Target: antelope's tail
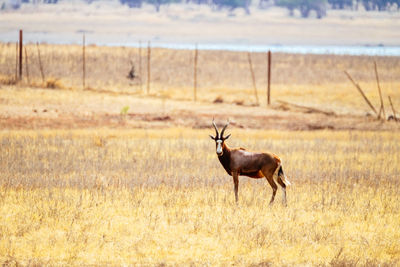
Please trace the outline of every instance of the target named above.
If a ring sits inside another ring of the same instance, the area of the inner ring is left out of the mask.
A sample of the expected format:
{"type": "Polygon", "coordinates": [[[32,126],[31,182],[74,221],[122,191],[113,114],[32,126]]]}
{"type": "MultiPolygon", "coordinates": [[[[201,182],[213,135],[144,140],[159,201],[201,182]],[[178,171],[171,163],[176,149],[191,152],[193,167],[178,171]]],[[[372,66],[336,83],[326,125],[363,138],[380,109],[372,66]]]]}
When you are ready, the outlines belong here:
{"type": "Polygon", "coordinates": [[[278,171],[278,176],[286,186],[290,186],[291,184],[287,178],[283,171],[282,165],[281,164],[277,167],[279,168],[278,171]]]}

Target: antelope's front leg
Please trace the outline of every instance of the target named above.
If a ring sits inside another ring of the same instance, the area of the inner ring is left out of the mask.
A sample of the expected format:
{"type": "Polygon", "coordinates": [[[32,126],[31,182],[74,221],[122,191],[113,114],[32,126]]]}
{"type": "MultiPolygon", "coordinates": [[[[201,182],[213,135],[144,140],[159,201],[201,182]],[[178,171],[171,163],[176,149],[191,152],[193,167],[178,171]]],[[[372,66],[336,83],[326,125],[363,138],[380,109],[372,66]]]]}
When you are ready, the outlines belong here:
{"type": "Polygon", "coordinates": [[[238,173],[239,172],[236,171],[232,172],[232,174],[234,185],[235,198],[237,204],[238,202],[238,185],[239,187],[238,173]]]}

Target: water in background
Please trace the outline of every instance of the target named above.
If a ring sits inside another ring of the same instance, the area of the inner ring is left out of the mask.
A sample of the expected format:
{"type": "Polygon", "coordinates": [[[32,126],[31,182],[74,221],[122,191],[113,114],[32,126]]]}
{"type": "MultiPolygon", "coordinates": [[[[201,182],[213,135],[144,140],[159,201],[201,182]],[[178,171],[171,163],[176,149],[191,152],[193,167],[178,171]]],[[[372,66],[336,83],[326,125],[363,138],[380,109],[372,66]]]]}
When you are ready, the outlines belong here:
{"type": "MultiPolygon", "coordinates": [[[[203,50],[221,50],[238,51],[265,52],[269,50],[273,52],[308,54],[324,54],[347,55],[391,56],[400,56],[400,46],[389,46],[377,45],[379,46],[359,45],[344,46],[338,45],[271,45],[247,44],[242,41],[239,43],[230,42],[222,43],[198,43],[197,48],[203,50]]],[[[39,32],[37,33],[24,33],[24,42],[26,43],[39,41],[40,43],[59,44],[82,44],[82,33],[63,34],[62,37],[56,34],[44,33],[39,32]]],[[[116,38],[108,38],[108,36],[92,36],[90,33],[86,35],[87,44],[95,44],[101,46],[114,46],[139,47],[139,41],[132,40],[132,38],[118,38],[121,39],[126,39],[121,42],[114,42],[116,38]]],[[[191,50],[195,49],[195,43],[179,43],[152,41],[150,46],[157,47],[175,49],[187,49],[191,50]]],[[[18,38],[16,32],[2,32],[0,35],[0,41],[5,42],[16,42],[18,38]]],[[[147,42],[142,42],[142,47],[147,46],[147,42]]]]}
{"type": "MultiPolygon", "coordinates": [[[[334,46],[324,45],[320,46],[314,45],[254,45],[232,44],[227,43],[225,44],[197,44],[198,49],[207,50],[219,50],[240,51],[261,52],[265,52],[269,50],[272,52],[293,53],[302,54],[324,54],[347,55],[358,55],[381,56],[400,56],[400,46],[340,46],[336,45],[334,46]]],[[[158,47],[176,49],[195,49],[195,45],[189,44],[154,43],[152,44],[153,47],[158,47]]],[[[129,46],[138,47],[138,44],[125,44],[125,46],[129,46]]],[[[113,43],[108,45],[114,45],[113,43]]]]}

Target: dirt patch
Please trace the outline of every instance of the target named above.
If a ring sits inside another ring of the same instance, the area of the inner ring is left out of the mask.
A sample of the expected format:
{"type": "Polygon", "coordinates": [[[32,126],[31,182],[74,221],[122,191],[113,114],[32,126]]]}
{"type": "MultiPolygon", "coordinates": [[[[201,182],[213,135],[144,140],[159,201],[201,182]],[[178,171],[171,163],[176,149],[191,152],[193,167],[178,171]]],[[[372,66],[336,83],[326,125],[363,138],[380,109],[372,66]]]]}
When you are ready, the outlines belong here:
{"type": "MultiPolygon", "coordinates": [[[[60,116],[56,118],[52,117],[31,116],[27,117],[8,117],[0,116],[0,127],[3,129],[42,129],[46,128],[55,129],[74,129],[106,127],[107,128],[153,128],[186,127],[201,129],[211,128],[210,123],[214,117],[218,121],[225,121],[225,116],[214,114],[205,114],[188,113],[181,115],[169,115],[161,116],[154,114],[130,114],[126,119],[122,119],[120,115],[114,114],[97,114],[90,117],[71,115],[60,116]]],[[[393,121],[385,122],[366,117],[350,116],[330,116],[300,113],[296,114],[287,114],[285,113],[280,116],[258,116],[230,115],[231,127],[236,128],[259,129],[301,130],[400,130],[400,124],[393,121]]]]}
{"type": "Polygon", "coordinates": [[[165,99],[150,97],[114,94],[110,95],[102,93],[89,91],[49,90],[43,89],[13,88],[1,91],[0,112],[0,129],[70,129],[93,128],[153,128],[186,127],[199,129],[210,128],[213,117],[220,124],[229,119],[232,128],[259,129],[297,130],[400,130],[400,123],[393,121],[382,121],[370,116],[347,114],[340,114],[312,109],[308,113],[308,107],[288,105],[283,109],[281,104],[275,103],[269,107],[239,106],[233,103],[212,103],[165,99]],[[121,107],[130,107],[129,113],[121,113],[121,107]]]}

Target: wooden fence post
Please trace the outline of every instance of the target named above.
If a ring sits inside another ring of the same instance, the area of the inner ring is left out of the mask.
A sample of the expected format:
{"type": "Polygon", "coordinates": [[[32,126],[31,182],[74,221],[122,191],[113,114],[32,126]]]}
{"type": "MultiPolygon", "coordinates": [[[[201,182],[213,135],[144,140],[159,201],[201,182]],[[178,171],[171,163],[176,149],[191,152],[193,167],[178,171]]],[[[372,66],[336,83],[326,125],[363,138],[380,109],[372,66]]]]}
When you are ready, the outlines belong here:
{"type": "Polygon", "coordinates": [[[19,45],[17,41],[16,44],[16,54],[15,69],[15,81],[19,80],[18,79],[18,47],[19,45]]]}
{"type": "Polygon", "coordinates": [[[196,44],[194,56],[194,101],[197,101],[197,69],[198,55],[198,51],[197,44],[196,44]]]}
{"type": "Polygon", "coordinates": [[[38,41],[36,44],[37,46],[38,57],[39,65],[40,70],[42,79],[42,83],[44,86],[45,80],[44,72],[42,64],[40,50],[38,41]]]}
{"type": "Polygon", "coordinates": [[[376,115],[378,115],[377,111],[376,110],[371,103],[364,93],[360,86],[355,82],[347,71],[344,71],[345,75],[346,74],[349,79],[357,89],[360,93],[364,99],[376,115]]]}
{"type": "Polygon", "coordinates": [[[19,34],[19,80],[22,80],[22,76],[23,60],[23,33],[22,29],[20,29],[19,34]]]}
{"type": "Polygon", "coordinates": [[[256,103],[259,107],[259,101],[257,91],[256,85],[255,76],[252,65],[251,56],[250,52],[248,52],[248,59],[250,71],[252,79],[254,91],[256,99],[256,103]]]}
{"type": "Polygon", "coordinates": [[[268,77],[267,84],[267,104],[270,105],[270,89],[271,73],[271,52],[269,49],[268,54],[268,75],[267,79],[268,77]]]}
{"type": "Polygon", "coordinates": [[[83,61],[82,70],[83,71],[82,75],[84,76],[82,76],[83,82],[83,89],[85,89],[86,85],[85,83],[86,73],[85,51],[85,34],[83,34],[82,51],[83,49],[82,53],[83,51],[82,57],[83,61]]]}
{"type": "Polygon", "coordinates": [[[381,90],[379,80],[379,76],[378,74],[376,61],[374,61],[375,76],[376,76],[377,85],[380,98],[380,104],[381,104],[379,113],[378,118],[380,119],[381,112],[383,112],[383,116],[385,120],[386,118],[386,116],[384,106],[381,90]]]}
{"type": "Polygon", "coordinates": [[[142,82],[142,62],[141,41],[139,41],[139,80],[141,93],[143,91],[142,82]]]}
{"type": "Polygon", "coordinates": [[[26,47],[24,47],[25,53],[25,60],[26,72],[28,84],[30,85],[29,69],[28,62],[28,56],[26,47]]]}
{"type": "Polygon", "coordinates": [[[394,119],[397,123],[398,120],[397,117],[396,112],[392,103],[391,97],[389,95],[388,97],[389,101],[391,106],[394,118],[394,119]]]}
{"type": "Polygon", "coordinates": [[[151,58],[151,45],[149,40],[148,44],[148,48],[147,51],[148,49],[147,58],[147,94],[149,94],[150,90],[150,86],[151,70],[150,62],[151,58]]]}

